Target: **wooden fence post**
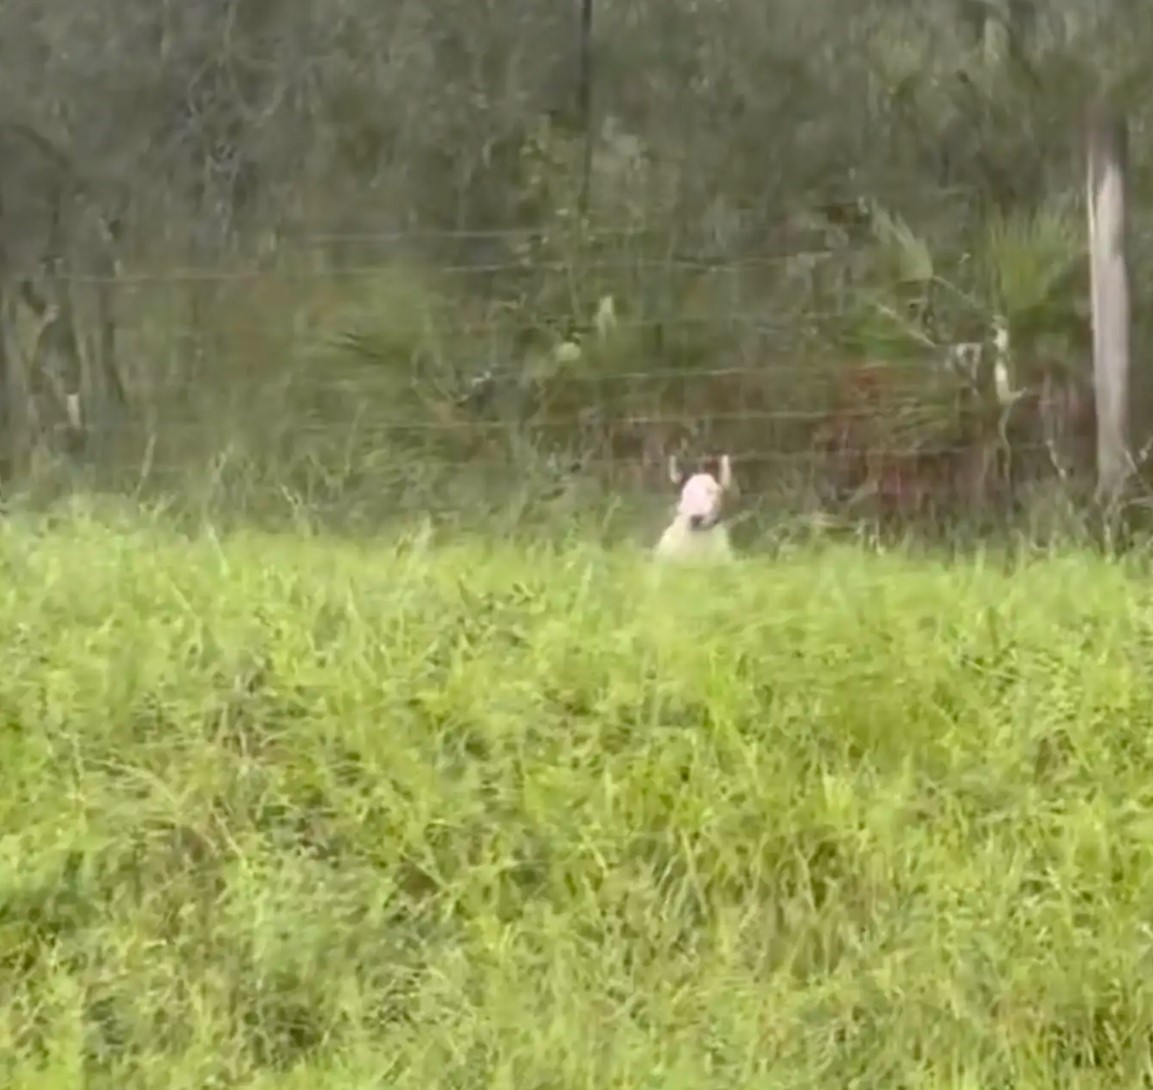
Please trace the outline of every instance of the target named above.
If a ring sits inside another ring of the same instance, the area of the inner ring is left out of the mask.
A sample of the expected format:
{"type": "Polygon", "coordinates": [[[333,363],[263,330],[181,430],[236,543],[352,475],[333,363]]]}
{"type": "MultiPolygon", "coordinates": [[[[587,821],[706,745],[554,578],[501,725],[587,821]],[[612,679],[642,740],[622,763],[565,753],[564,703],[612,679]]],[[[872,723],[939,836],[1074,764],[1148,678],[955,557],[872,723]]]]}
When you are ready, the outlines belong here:
{"type": "Polygon", "coordinates": [[[1128,445],[1130,349],[1131,330],[1130,293],[1126,255],[1126,199],[1127,133],[1124,118],[1102,101],[1095,103],[1089,112],[1088,137],[1088,209],[1095,392],[1097,424],[1097,499],[1114,512],[1122,495],[1131,466],[1128,445]]]}

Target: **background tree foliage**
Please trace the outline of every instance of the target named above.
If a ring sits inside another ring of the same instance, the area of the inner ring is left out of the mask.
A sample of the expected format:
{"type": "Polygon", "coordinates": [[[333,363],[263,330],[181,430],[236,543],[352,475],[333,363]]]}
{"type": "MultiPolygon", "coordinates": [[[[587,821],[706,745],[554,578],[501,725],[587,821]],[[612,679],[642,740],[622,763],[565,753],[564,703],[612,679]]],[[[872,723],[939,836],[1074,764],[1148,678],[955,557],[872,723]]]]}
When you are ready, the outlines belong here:
{"type": "Polygon", "coordinates": [[[813,422],[846,362],[864,357],[913,363],[911,385],[884,428],[916,446],[954,439],[955,407],[934,412],[927,388],[943,345],[986,338],[995,313],[1012,327],[1015,381],[1033,390],[1057,374],[1083,383],[1088,369],[1081,122],[1091,97],[1108,91],[1128,109],[1133,135],[1135,311],[1146,311],[1150,158],[1146,150],[1153,12],[1130,0],[1091,5],[1033,0],[827,1],[599,0],[596,9],[591,209],[578,214],[585,134],[579,108],[577,10],[564,4],[331,0],[97,0],[55,6],[12,0],[0,7],[0,82],[7,128],[47,140],[66,168],[27,143],[0,163],[6,291],[46,261],[64,262],[80,290],[96,245],[77,227],[64,248],[18,213],[9,194],[44,193],[29,169],[70,174],[70,203],[98,209],[116,246],[116,352],[130,411],[113,417],[120,454],[98,462],[149,479],[211,463],[213,487],[366,511],[376,503],[456,506],[515,473],[543,503],[569,502],[610,464],[644,475],[676,445],[734,448],[746,478],[795,498],[815,483],[778,455],[811,452],[813,422]],[[618,321],[609,335],[597,335],[593,315],[610,295],[618,321]],[[556,347],[582,333],[580,359],[556,347]],[[684,420],[684,428],[652,426],[652,418],[684,420]]]}

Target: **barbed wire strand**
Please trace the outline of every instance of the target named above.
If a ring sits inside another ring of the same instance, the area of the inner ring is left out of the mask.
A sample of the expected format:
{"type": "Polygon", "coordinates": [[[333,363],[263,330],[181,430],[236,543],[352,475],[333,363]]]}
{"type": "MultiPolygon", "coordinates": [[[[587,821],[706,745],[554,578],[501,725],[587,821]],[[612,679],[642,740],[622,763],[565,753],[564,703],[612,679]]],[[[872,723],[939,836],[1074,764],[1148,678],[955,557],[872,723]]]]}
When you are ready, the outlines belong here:
{"type": "MultiPolygon", "coordinates": [[[[869,458],[897,463],[941,459],[969,454],[973,448],[965,444],[947,444],[919,447],[838,447],[834,451],[814,450],[729,452],[734,468],[761,465],[815,463],[827,466],[831,461],[848,461],[869,458]]],[[[639,469],[644,464],[639,457],[614,457],[600,458],[573,451],[539,452],[530,465],[518,467],[513,458],[474,454],[463,458],[457,463],[428,467],[412,462],[408,470],[439,468],[446,471],[454,469],[525,469],[527,476],[550,463],[564,461],[567,471],[589,472],[606,469],[639,469]]],[[[253,457],[239,444],[228,450],[205,456],[205,464],[234,457],[253,457]]],[[[1015,444],[1011,455],[1050,454],[1049,447],[1045,443],[1015,444]]],[[[190,462],[170,463],[173,472],[184,472],[197,463],[195,458],[190,462]]],[[[149,464],[155,468],[165,464],[164,459],[149,464]]],[[[399,466],[396,475],[404,475],[405,467],[399,466]]],[[[695,461],[689,456],[687,462],[695,461]]]]}
{"type": "MultiPolygon", "coordinates": [[[[558,429],[575,431],[589,422],[586,418],[570,417],[529,420],[520,423],[501,421],[454,421],[436,420],[424,421],[398,420],[376,421],[362,425],[301,422],[295,423],[292,430],[298,434],[304,429],[319,433],[345,431],[358,427],[361,433],[388,434],[423,432],[498,432],[514,430],[539,431],[558,429]]],[[[831,415],[825,412],[799,410],[762,412],[753,411],[731,412],[711,412],[677,415],[628,415],[620,422],[629,427],[658,429],[678,426],[724,423],[795,422],[821,423],[827,420],[838,421],[844,419],[876,419],[876,413],[856,412],[831,415]]]]}
{"type": "MultiPolygon", "coordinates": [[[[429,265],[428,272],[446,276],[477,276],[503,273],[525,275],[579,272],[583,275],[677,269],[698,272],[739,271],[762,267],[771,267],[802,259],[832,256],[839,251],[828,249],[733,260],[678,259],[668,258],[647,259],[637,258],[621,261],[540,261],[429,265]]],[[[388,267],[379,263],[361,266],[336,266],[318,270],[283,269],[272,266],[247,269],[241,268],[167,267],[163,269],[128,270],[104,275],[63,270],[56,279],[64,282],[94,284],[176,284],[194,282],[250,282],[258,280],[305,282],[328,280],[369,279],[405,271],[413,273],[420,267],[419,261],[402,267],[388,267]]]]}
{"type": "MultiPolygon", "coordinates": [[[[670,248],[658,255],[637,253],[611,258],[577,252],[566,258],[547,258],[530,254],[521,258],[445,263],[431,255],[401,254],[392,261],[375,261],[365,265],[335,264],[309,269],[279,267],[275,262],[276,253],[293,251],[281,247],[267,255],[239,258],[247,265],[176,266],[152,267],[123,261],[118,271],[106,275],[61,267],[57,276],[64,282],[145,284],[268,279],[272,280],[305,281],[374,277],[390,273],[423,271],[451,276],[511,274],[523,275],[579,272],[583,274],[680,270],[688,272],[742,272],[792,263],[875,253],[880,243],[875,239],[843,239],[834,243],[812,238],[773,248],[764,245],[735,254],[721,254],[709,251],[692,253],[670,248]]],[[[332,236],[329,245],[341,244],[340,236],[332,236]]]]}
{"type": "MultiPolygon", "coordinates": [[[[314,231],[307,228],[284,230],[278,240],[319,242],[368,241],[391,242],[416,241],[491,241],[535,239],[545,235],[588,240],[644,237],[666,240],[670,238],[668,227],[637,224],[576,225],[559,223],[529,224],[499,228],[368,228],[358,231],[314,231]]],[[[827,216],[827,209],[846,209],[855,204],[858,194],[834,197],[790,210],[793,216],[827,220],[826,229],[836,229],[836,224],[827,216]]],[[[933,189],[933,197],[973,196],[981,193],[977,187],[944,186],[933,189]]],[[[924,187],[907,187],[906,192],[911,196],[924,197],[924,187]]],[[[735,220],[755,224],[758,218],[738,215],[735,220]]],[[[807,224],[800,228],[789,224],[780,230],[814,229],[807,224]]],[[[899,196],[891,190],[885,197],[890,202],[899,196]]],[[[742,226],[735,226],[734,231],[740,235],[742,226]]]]}

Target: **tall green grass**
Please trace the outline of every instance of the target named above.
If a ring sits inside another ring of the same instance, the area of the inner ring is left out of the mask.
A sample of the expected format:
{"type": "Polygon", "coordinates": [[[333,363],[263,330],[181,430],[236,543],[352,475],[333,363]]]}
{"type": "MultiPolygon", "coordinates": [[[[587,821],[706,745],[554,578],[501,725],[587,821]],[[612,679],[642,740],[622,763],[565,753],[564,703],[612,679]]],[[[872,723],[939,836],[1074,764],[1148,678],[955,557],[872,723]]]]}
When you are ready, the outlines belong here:
{"type": "Polygon", "coordinates": [[[353,545],[302,537],[180,537],[155,525],[75,519],[0,528],[0,1081],[5,1087],[494,1090],[1140,1087],[1153,1075],[1153,594],[1138,572],[1072,555],[1019,565],[942,564],[833,548],[716,571],[655,573],[644,557],[574,547],[538,549],[474,540],[433,547],[416,540],[353,545]]]}

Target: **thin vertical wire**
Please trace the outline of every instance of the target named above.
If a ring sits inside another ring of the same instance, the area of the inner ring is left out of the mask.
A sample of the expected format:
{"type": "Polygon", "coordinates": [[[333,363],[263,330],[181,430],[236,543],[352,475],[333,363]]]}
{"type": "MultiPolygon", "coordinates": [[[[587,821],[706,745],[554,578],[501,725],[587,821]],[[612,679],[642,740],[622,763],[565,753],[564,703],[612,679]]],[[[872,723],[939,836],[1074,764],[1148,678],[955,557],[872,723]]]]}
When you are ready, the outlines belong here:
{"type": "Polygon", "coordinates": [[[593,0],[580,0],[578,95],[578,108],[584,132],[584,143],[581,186],[578,201],[578,209],[581,216],[587,215],[591,201],[591,192],[594,133],[592,101],[593,69],[592,35],[593,23],[593,0]]]}

